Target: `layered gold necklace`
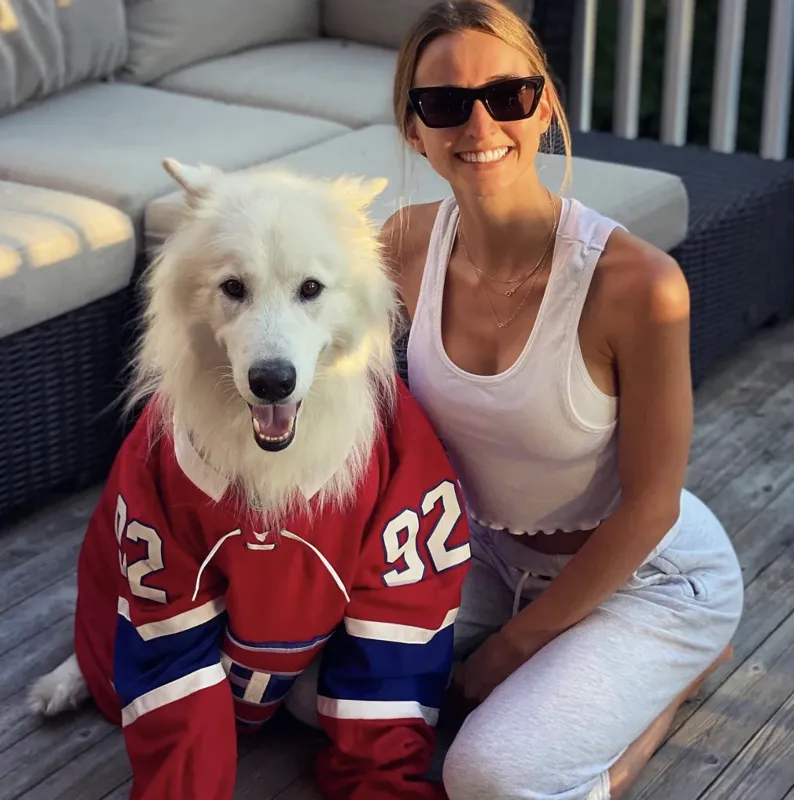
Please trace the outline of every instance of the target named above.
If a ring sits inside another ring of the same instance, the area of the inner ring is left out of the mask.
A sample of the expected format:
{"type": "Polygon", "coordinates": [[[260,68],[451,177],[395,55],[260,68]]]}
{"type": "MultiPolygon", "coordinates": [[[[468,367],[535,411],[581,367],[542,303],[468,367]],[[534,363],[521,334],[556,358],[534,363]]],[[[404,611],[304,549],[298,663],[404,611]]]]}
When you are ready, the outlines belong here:
{"type": "Polygon", "coordinates": [[[500,321],[488,294],[487,284],[481,283],[487,301],[498,328],[505,328],[515,319],[531,294],[538,279],[542,272],[541,268],[544,264],[547,256],[553,245],[558,225],[555,202],[550,192],[546,189],[547,194],[551,206],[552,220],[551,232],[546,247],[534,267],[528,272],[523,275],[507,279],[500,279],[488,274],[476,265],[468,254],[462,230],[458,230],[462,253],[477,275],[491,282],[509,285],[509,288],[498,290],[501,295],[510,298],[534,275],[534,279],[523,299],[514,312],[507,321],[500,321]]]}

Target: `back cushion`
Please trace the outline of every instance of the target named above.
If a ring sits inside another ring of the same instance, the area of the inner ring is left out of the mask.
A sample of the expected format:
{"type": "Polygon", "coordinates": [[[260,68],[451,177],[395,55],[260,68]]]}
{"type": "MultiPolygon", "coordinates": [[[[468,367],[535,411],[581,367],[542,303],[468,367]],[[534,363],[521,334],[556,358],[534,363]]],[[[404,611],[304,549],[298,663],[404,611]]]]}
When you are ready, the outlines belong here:
{"type": "Polygon", "coordinates": [[[320,31],[319,0],[126,0],[130,51],[128,61],[119,78],[138,83],[152,82],[174,71],[203,60],[230,54],[251,47],[280,41],[305,39],[318,36],[320,31]]]}
{"type": "MultiPolygon", "coordinates": [[[[379,2],[372,0],[323,0],[323,33],[327,36],[395,49],[400,47],[411,26],[426,9],[435,4],[436,0],[391,0],[379,2]]],[[[509,6],[526,18],[526,14],[531,10],[532,0],[502,0],[509,6]]]]}
{"type": "Polygon", "coordinates": [[[31,99],[38,99],[86,80],[103,78],[112,74],[126,60],[127,44],[123,0],[0,0],[0,112],[8,111],[31,99]]]}

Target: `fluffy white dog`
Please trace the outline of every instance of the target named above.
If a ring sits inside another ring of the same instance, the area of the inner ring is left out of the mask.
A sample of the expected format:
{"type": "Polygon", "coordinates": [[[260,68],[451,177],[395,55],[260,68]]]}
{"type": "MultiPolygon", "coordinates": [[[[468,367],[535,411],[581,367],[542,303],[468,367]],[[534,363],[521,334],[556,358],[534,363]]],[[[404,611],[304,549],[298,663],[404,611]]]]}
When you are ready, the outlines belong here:
{"type": "Polygon", "coordinates": [[[145,276],[145,321],[130,394],[130,407],[146,406],[117,458],[81,548],[74,655],[33,685],[29,698],[34,711],[52,716],[92,696],[106,716],[123,724],[135,779],[135,798],[216,798],[230,796],[234,781],[233,722],[255,727],[273,715],[295,681],[331,639],[317,711],[333,742],[320,776],[327,797],[349,797],[355,785],[368,797],[390,796],[432,797],[438,790],[419,780],[432,750],[431,727],[440,704],[451,661],[452,629],[469,554],[467,522],[449,463],[427,420],[395,375],[392,346],[398,304],[367,209],[386,181],[319,180],[271,169],[232,175],[166,160],[163,166],[184,189],[188,213],[145,276]],[[412,763],[394,762],[393,748],[415,753],[412,763]]]}

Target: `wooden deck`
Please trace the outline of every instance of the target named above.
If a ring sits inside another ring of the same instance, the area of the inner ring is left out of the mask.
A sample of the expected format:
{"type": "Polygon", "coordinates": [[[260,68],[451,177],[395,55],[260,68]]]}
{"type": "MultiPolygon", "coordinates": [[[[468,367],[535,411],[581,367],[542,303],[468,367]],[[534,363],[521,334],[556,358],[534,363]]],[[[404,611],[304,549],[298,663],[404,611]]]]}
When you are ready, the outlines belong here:
{"type": "MultiPolygon", "coordinates": [[[[666,743],[655,755],[627,800],[794,800],[794,323],[758,336],[700,388],[696,396],[697,418],[687,485],[714,509],[730,532],[743,564],[747,606],[735,640],[736,657],[709,680],[698,698],[682,707],[666,743]]],[[[0,534],[0,798],[32,800],[121,800],[129,795],[129,768],[121,735],[91,708],[43,725],[25,709],[25,690],[31,679],[56,665],[69,654],[75,585],[75,558],[85,524],[99,491],[95,489],[64,500],[0,534]]],[[[320,798],[311,777],[312,757],[322,738],[285,718],[255,740],[241,742],[237,798],[290,800],[320,798]]]]}

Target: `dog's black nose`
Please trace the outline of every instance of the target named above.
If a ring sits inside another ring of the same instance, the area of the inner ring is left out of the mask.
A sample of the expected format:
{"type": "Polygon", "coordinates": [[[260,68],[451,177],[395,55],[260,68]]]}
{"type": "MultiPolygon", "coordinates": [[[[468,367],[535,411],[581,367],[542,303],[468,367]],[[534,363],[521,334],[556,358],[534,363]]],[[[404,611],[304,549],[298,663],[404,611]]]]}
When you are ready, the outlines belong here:
{"type": "Polygon", "coordinates": [[[275,403],[285,399],[294,391],[296,383],[296,370],[290,362],[281,359],[256,362],[249,370],[248,376],[249,386],[253,394],[259,399],[266,403],[275,403]]]}

